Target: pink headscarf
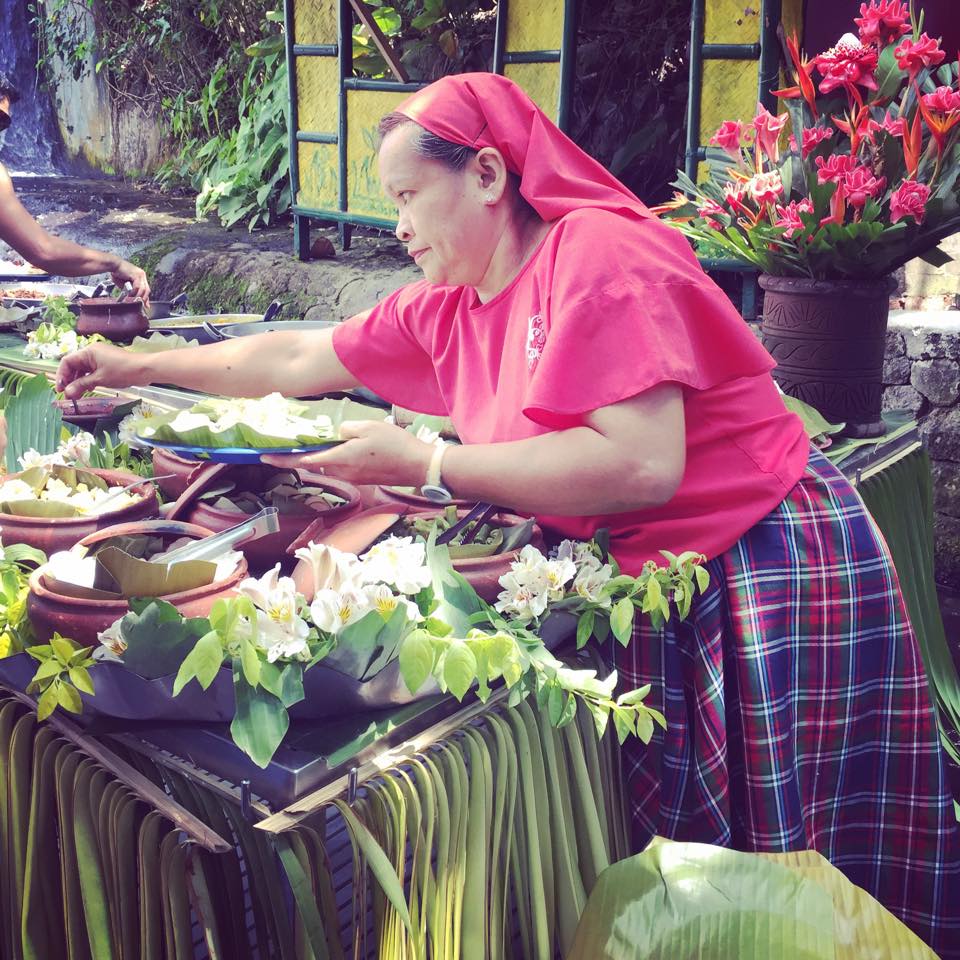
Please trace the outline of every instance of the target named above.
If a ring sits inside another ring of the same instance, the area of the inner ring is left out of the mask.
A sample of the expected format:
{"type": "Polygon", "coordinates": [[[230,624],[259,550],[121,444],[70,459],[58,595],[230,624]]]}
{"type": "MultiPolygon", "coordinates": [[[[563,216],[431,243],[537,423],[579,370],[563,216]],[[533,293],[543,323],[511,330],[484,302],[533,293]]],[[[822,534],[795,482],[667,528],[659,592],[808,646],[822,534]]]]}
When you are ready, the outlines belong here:
{"type": "Polygon", "coordinates": [[[446,76],[410,96],[397,108],[399,112],[442,139],[474,148],[495,147],[502,153],[509,169],[521,178],[520,193],[545,221],[552,221],[576,209],[594,207],[640,218],[655,218],[649,209],[629,190],[557,128],[514,81],[496,74],[479,72],[446,76]]]}

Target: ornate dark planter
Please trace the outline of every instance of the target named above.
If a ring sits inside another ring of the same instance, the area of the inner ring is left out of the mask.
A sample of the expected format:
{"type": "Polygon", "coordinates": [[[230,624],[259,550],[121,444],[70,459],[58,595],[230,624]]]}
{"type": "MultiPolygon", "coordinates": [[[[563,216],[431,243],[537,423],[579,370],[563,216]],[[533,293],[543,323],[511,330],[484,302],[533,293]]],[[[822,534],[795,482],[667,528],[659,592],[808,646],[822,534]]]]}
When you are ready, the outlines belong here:
{"type": "Polygon", "coordinates": [[[816,407],[830,422],[847,424],[843,435],[855,437],[881,436],[886,429],[881,416],[882,375],[890,294],[895,286],[892,278],[865,282],[835,282],[761,275],[758,282],[765,292],[761,342],[778,363],[773,375],[784,392],[816,407]]]}

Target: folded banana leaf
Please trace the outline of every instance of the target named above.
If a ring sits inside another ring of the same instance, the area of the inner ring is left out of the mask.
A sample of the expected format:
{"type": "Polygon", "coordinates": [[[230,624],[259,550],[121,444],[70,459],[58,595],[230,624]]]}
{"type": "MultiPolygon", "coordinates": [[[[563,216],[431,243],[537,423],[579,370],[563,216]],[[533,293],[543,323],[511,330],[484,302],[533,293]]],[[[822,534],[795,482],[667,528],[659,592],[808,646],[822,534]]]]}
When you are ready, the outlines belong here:
{"type": "Polygon", "coordinates": [[[116,547],[110,546],[97,553],[97,563],[104,567],[116,583],[124,597],[160,597],[209,585],[216,578],[216,563],[198,560],[171,564],[157,563],[135,557],[116,547]]]}

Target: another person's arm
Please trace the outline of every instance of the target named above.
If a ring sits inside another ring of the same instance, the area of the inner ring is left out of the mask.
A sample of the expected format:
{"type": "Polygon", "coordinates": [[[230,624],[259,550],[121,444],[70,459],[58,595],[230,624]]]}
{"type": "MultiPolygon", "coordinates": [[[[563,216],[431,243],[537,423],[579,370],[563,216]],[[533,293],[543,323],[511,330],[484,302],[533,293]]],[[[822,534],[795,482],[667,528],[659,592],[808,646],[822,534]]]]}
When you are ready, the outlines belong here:
{"type": "Polygon", "coordinates": [[[332,328],[317,330],[290,332],[283,331],[236,338],[219,343],[154,353],[135,353],[105,344],[96,344],[65,357],[59,365],[56,387],[68,398],[75,398],[99,386],[119,388],[157,383],[170,384],[211,394],[244,397],[260,397],[275,391],[291,397],[310,396],[357,386],[357,380],[341,363],[332,346],[332,328]]]}
{"type": "MultiPolygon", "coordinates": [[[[442,467],[442,481],[457,498],[498,503],[526,513],[565,515],[597,515],[651,508],[667,502],[678,489],[685,467],[685,431],[682,389],[674,383],[662,383],[638,395],[586,414],[584,425],[511,442],[450,446],[445,452],[442,467]]],[[[300,457],[271,456],[264,459],[274,465],[328,470],[331,475],[357,483],[392,483],[421,486],[434,449],[395,426],[378,422],[344,423],[341,435],[350,439],[326,452],[300,457]]]]}
{"type": "Polygon", "coordinates": [[[150,288],[144,271],[115,254],[106,253],[81,246],[73,242],[50,234],[32,217],[16,196],[11,179],[5,169],[0,164],[0,238],[29,262],[57,275],[78,277],[107,272],[117,284],[131,283],[134,295],[148,301],[150,288]]]}

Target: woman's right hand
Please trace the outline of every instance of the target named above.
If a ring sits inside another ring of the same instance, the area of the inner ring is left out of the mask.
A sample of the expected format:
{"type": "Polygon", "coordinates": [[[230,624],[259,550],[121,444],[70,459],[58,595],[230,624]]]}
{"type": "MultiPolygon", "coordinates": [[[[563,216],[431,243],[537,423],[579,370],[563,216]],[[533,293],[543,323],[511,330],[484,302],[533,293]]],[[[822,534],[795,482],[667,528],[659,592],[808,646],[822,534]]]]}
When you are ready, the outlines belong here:
{"type": "Polygon", "coordinates": [[[105,343],[97,343],[64,357],[59,364],[56,380],[56,389],[62,391],[67,399],[75,399],[99,386],[122,388],[144,384],[143,373],[144,355],[133,354],[121,348],[105,343]]]}

